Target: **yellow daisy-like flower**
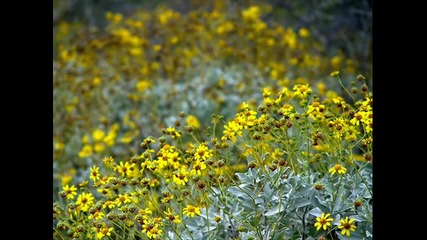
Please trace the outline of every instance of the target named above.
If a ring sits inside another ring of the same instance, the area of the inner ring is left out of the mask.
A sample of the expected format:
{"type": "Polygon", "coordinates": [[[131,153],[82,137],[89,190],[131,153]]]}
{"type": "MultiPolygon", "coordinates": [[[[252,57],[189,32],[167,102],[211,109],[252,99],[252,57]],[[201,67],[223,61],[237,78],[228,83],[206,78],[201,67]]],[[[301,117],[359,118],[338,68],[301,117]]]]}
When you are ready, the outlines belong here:
{"type": "Polygon", "coordinates": [[[144,209],[140,209],[138,212],[138,214],[147,215],[151,215],[152,214],[152,210],[150,208],[146,208],[144,209]]]}
{"type": "Polygon", "coordinates": [[[99,229],[96,229],[97,233],[96,235],[97,239],[101,239],[105,236],[111,236],[111,232],[115,229],[113,228],[103,227],[99,229]]]}
{"type": "Polygon", "coordinates": [[[206,169],[206,164],[203,162],[199,161],[195,160],[197,161],[193,164],[193,167],[191,171],[190,170],[190,174],[193,176],[196,175],[201,176],[202,174],[202,170],[206,169]]]}
{"type": "Polygon", "coordinates": [[[355,231],[356,227],[353,223],[356,220],[351,218],[349,219],[347,216],[346,219],[341,219],[340,222],[341,224],[337,227],[340,229],[342,229],[341,234],[349,237],[350,235],[350,231],[355,231]]]}
{"type": "Polygon", "coordinates": [[[194,156],[197,161],[203,161],[212,157],[213,157],[212,150],[211,150],[207,147],[207,143],[205,142],[203,142],[203,143],[199,145],[195,151],[194,156]]]}
{"type": "Polygon", "coordinates": [[[94,219],[100,221],[98,220],[104,219],[102,218],[106,215],[105,214],[104,212],[97,211],[92,214],[88,216],[88,218],[89,220],[94,219]]]}
{"type": "Polygon", "coordinates": [[[94,204],[94,200],[95,200],[92,194],[91,193],[87,193],[83,192],[78,198],[76,202],[76,204],[83,212],[87,212],[88,209],[94,204]]]}
{"type": "Polygon", "coordinates": [[[102,209],[105,209],[107,206],[110,210],[111,209],[116,206],[115,202],[108,200],[103,204],[102,209]]]}
{"type": "Polygon", "coordinates": [[[300,98],[304,98],[311,94],[312,93],[312,89],[310,88],[308,84],[302,85],[304,84],[298,84],[293,87],[294,93],[294,95],[299,97],[300,98]]]}
{"type": "Polygon", "coordinates": [[[317,217],[316,219],[316,223],[313,225],[318,228],[316,229],[319,230],[323,227],[323,230],[325,230],[332,225],[329,223],[333,221],[333,219],[329,217],[330,215],[329,213],[325,215],[325,213],[322,213],[321,217],[317,217]]]}
{"type": "Polygon", "coordinates": [[[168,134],[173,138],[177,137],[178,138],[182,137],[181,136],[180,132],[173,127],[168,127],[166,130],[167,134],[168,134]]]}
{"type": "Polygon", "coordinates": [[[91,173],[90,174],[90,179],[91,179],[95,182],[100,179],[100,175],[101,176],[99,172],[99,167],[95,166],[91,167],[93,168],[90,168],[91,173]]]}
{"type": "Polygon", "coordinates": [[[122,203],[130,203],[132,202],[128,195],[126,194],[119,194],[119,195],[115,201],[115,203],[117,206],[121,206],[122,203]]]}
{"type": "Polygon", "coordinates": [[[189,180],[187,176],[188,176],[188,172],[183,168],[183,169],[176,171],[173,176],[173,182],[178,185],[185,185],[188,180],[189,180]]]}
{"type": "Polygon", "coordinates": [[[105,157],[103,160],[103,162],[106,166],[111,167],[113,165],[114,161],[114,160],[111,156],[109,157],[105,157]]]}
{"type": "Polygon", "coordinates": [[[127,176],[131,175],[136,165],[137,164],[133,163],[126,162],[123,164],[122,160],[115,168],[114,170],[118,172],[123,176],[127,176]]]}
{"type": "Polygon", "coordinates": [[[158,229],[158,224],[154,224],[156,225],[148,231],[147,232],[147,236],[149,239],[154,238],[152,239],[158,238],[156,237],[162,234],[162,230],[158,229]]]}
{"type": "Polygon", "coordinates": [[[183,209],[183,214],[184,214],[190,217],[194,217],[196,214],[199,215],[201,214],[200,209],[201,208],[191,205],[187,205],[187,207],[183,209]]]}
{"type": "Polygon", "coordinates": [[[76,193],[77,189],[73,184],[70,188],[68,185],[68,184],[64,186],[63,187],[63,191],[65,191],[68,200],[69,199],[74,199],[74,197],[78,194],[76,193]]]}
{"type": "Polygon", "coordinates": [[[182,221],[179,216],[180,215],[173,215],[173,214],[170,208],[168,208],[167,211],[164,211],[164,215],[165,213],[167,217],[170,221],[172,221],[177,224],[181,223],[182,221]]]}
{"type": "Polygon", "coordinates": [[[342,166],[341,164],[335,164],[334,167],[330,168],[329,171],[333,176],[336,173],[341,174],[345,174],[347,169],[342,166]]]}

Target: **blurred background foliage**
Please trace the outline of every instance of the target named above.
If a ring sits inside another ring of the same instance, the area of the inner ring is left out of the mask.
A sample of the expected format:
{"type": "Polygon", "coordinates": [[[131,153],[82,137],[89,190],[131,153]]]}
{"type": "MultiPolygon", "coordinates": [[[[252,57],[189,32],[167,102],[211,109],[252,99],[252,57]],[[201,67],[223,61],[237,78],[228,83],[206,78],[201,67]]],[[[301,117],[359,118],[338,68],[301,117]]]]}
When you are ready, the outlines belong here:
{"type": "MultiPolygon", "coordinates": [[[[238,8],[244,8],[256,4],[268,3],[271,7],[271,12],[263,16],[263,20],[267,22],[274,21],[283,25],[287,25],[297,29],[303,27],[309,27],[314,37],[321,40],[326,49],[336,51],[340,50],[349,57],[362,63],[362,70],[365,74],[369,73],[371,63],[372,43],[372,0],[301,0],[297,1],[289,0],[237,0],[225,2],[227,11],[234,11],[238,8]]],[[[53,34],[57,33],[60,23],[64,21],[96,27],[100,29],[104,28],[108,23],[104,16],[106,12],[110,11],[129,15],[137,9],[153,10],[160,5],[165,5],[174,10],[185,14],[195,9],[210,11],[214,8],[215,1],[192,0],[163,0],[149,1],[127,0],[111,0],[107,1],[97,0],[53,0],[53,34]]],[[[54,55],[57,50],[54,46],[54,55]]],[[[55,46],[57,41],[52,41],[55,46]]]]}
{"type": "MultiPolygon", "coordinates": [[[[170,138],[172,134],[165,129],[172,127],[183,133],[186,126],[194,126],[203,141],[209,141],[212,133],[212,114],[221,114],[226,120],[234,117],[240,104],[245,101],[251,104],[262,99],[262,88],[269,86],[276,88],[290,87],[296,84],[311,84],[315,89],[315,94],[324,99],[340,95],[345,97],[342,88],[328,76],[333,71],[340,70],[348,88],[359,73],[367,76],[367,85],[371,85],[372,21],[371,1],[344,0],[258,1],[213,1],[191,0],[185,1],[53,0],[53,7],[53,130],[53,156],[54,200],[57,190],[63,185],[75,183],[87,178],[89,173],[88,166],[101,163],[103,158],[111,156],[120,161],[141,153],[140,141],[149,136],[157,138],[163,135],[170,138]],[[187,117],[179,117],[181,111],[187,112],[187,117]]],[[[187,145],[193,139],[183,134],[182,142],[187,145]]],[[[218,124],[214,136],[222,133],[222,124],[218,124]]]]}

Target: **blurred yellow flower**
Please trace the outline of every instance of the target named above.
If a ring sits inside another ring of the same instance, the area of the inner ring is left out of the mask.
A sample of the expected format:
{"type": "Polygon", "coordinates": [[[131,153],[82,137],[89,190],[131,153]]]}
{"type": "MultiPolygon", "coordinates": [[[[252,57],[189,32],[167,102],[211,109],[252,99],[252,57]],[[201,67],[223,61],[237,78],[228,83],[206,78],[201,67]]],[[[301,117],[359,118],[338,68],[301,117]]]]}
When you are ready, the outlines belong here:
{"type": "Polygon", "coordinates": [[[103,130],[97,129],[92,132],[92,136],[94,141],[100,141],[104,138],[105,134],[105,132],[101,131],[103,130]]]}
{"type": "Polygon", "coordinates": [[[84,145],[84,146],[80,152],[78,154],[79,157],[82,158],[88,157],[92,155],[93,149],[92,151],[92,146],[88,145],[84,145]]]}
{"type": "Polygon", "coordinates": [[[339,71],[335,71],[331,73],[330,76],[333,77],[337,77],[338,76],[340,72],[339,71]]]}
{"type": "Polygon", "coordinates": [[[186,124],[193,127],[193,128],[198,129],[200,126],[200,124],[197,117],[193,115],[188,115],[188,116],[186,120],[186,124]]]}
{"type": "Polygon", "coordinates": [[[61,142],[57,141],[56,141],[54,145],[54,148],[57,150],[62,150],[65,146],[65,144],[61,142]]]}
{"type": "Polygon", "coordinates": [[[298,32],[299,34],[302,38],[306,38],[310,36],[310,31],[306,28],[302,27],[304,28],[300,28],[298,32]]]}
{"type": "Polygon", "coordinates": [[[142,80],[138,81],[136,85],[136,89],[140,92],[144,92],[144,91],[152,86],[152,82],[148,80],[142,80]]]}

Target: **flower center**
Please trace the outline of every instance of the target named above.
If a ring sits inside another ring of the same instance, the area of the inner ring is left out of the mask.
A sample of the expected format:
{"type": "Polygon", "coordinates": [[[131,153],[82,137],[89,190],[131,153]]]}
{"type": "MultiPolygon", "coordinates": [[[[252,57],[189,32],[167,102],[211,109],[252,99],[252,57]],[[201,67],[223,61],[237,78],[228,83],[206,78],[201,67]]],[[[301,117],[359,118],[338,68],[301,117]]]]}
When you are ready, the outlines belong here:
{"type": "Polygon", "coordinates": [[[342,166],[338,164],[337,163],[334,167],[335,170],[338,171],[342,169],[342,166]]]}
{"type": "Polygon", "coordinates": [[[156,227],[155,227],[151,229],[150,232],[150,233],[154,234],[158,233],[159,229],[156,227]]]}
{"type": "Polygon", "coordinates": [[[343,224],[344,229],[350,229],[351,227],[352,226],[348,223],[344,223],[346,224],[343,224]]]}

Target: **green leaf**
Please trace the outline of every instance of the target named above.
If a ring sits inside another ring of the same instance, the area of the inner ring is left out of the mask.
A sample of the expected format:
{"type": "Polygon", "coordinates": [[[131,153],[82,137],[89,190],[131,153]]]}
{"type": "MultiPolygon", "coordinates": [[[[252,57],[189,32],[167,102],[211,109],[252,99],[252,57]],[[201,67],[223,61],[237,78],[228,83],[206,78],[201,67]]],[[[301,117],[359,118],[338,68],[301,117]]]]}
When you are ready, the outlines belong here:
{"type": "Polygon", "coordinates": [[[317,207],[321,209],[325,212],[329,211],[330,209],[327,204],[325,200],[320,199],[319,196],[315,196],[312,200],[314,208],[315,207],[317,207]]]}
{"type": "Polygon", "coordinates": [[[240,189],[234,186],[231,186],[228,190],[230,193],[239,198],[247,199],[248,197],[248,195],[240,190],[240,189]]]}
{"type": "Polygon", "coordinates": [[[303,198],[298,198],[295,201],[294,205],[293,203],[293,209],[294,209],[310,205],[312,202],[310,200],[303,198]]]}
{"type": "Polygon", "coordinates": [[[275,215],[279,213],[284,210],[284,204],[279,204],[273,207],[268,211],[265,214],[265,216],[270,216],[275,215]]]}
{"type": "Polygon", "coordinates": [[[318,207],[317,207],[313,209],[308,212],[310,214],[316,217],[320,217],[322,214],[322,210],[318,207]]]}
{"type": "Polygon", "coordinates": [[[338,194],[338,195],[333,208],[333,212],[335,212],[340,211],[338,210],[342,208],[342,203],[343,203],[341,195],[338,194]]]}
{"type": "Polygon", "coordinates": [[[362,222],[366,220],[362,217],[358,215],[350,215],[349,218],[353,218],[356,222],[362,222]]]}

